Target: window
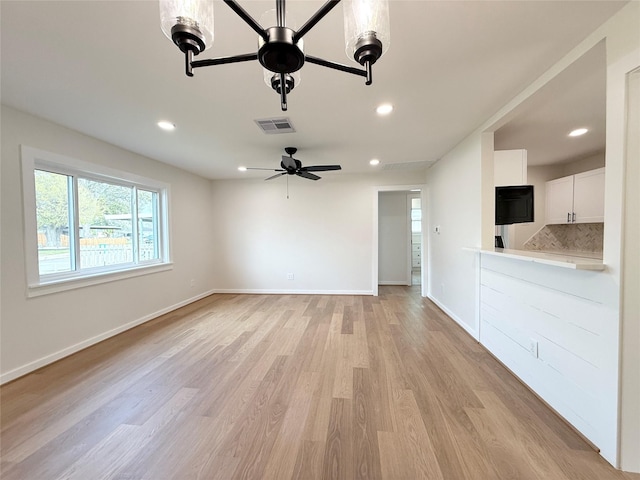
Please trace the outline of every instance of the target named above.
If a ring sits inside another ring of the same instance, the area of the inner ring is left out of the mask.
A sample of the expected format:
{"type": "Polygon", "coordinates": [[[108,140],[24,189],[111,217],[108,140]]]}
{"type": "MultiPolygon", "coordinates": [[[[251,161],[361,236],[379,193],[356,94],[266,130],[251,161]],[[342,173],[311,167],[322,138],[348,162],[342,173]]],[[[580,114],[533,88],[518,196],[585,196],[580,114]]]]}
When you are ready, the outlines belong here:
{"type": "Polygon", "coordinates": [[[168,186],[153,180],[22,146],[28,286],[31,295],[46,286],[43,293],[92,284],[142,273],[169,265],[166,209],[168,194],[168,186]]]}
{"type": "Polygon", "coordinates": [[[421,205],[421,197],[411,198],[411,227],[412,233],[421,233],[421,223],[422,218],[421,205]]]}

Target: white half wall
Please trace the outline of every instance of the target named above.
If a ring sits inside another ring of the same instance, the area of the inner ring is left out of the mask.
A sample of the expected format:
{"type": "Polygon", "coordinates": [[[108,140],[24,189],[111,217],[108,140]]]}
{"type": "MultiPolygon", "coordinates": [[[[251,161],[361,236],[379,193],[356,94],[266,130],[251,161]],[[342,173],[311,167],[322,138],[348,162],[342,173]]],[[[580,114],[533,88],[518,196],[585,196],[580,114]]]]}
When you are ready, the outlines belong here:
{"type": "Polygon", "coordinates": [[[379,192],[379,214],[378,273],[378,284],[383,285],[410,285],[411,279],[407,277],[410,273],[409,264],[409,225],[407,192],[379,192]]]}
{"type": "Polygon", "coordinates": [[[481,254],[481,343],[551,406],[600,449],[602,455],[613,463],[616,454],[617,430],[618,314],[616,294],[618,287],[604,272],[583,271],[540,264],[528,261],[481,254]]]}
{"type": "Polygon", "coordinates": [[[415,172],[399,172],[352,176],[344,172],[327,172],[321,180],[315,182],[296,177],[289,178],[289,198],[287,199],[286,178],[282,177],[268,182],[258,179],[214,181],[211,200],[211,214],[215,225],[214,247],[212,251],[215,276],[214,289],[219,292],[269,293],[373,294],[372,266],[375,255],[372,234],[374,228],[372,195],[375,187],[381,185],[411,185],[415,179],[415,172]],[[288,274],[292,274],[294,279],[288,280],[288,274]]]}
{"type": "Polygon", "coordinates": [[[0,286],[1,310],[0,381],[6,382],[106,338],[210,293],[213,282],[212,257],[209,252],[214,248],[210,210],[210,181],[8,107],[2,106],[1,195],[1,277],[0,286]],[[170,229],[173,266],[171,270],[30,298],[26,298],[26,282],[20,160],[20,144],[156,179],[170,185],[170,229]]]}

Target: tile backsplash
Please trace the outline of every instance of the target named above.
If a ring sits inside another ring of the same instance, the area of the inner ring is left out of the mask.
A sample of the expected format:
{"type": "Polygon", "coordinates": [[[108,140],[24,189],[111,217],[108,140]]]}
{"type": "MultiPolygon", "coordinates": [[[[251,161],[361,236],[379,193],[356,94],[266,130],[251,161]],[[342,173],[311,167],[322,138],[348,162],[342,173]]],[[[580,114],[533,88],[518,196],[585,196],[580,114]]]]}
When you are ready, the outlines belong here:
{"type": "Polygon", "coordinates": [[[524,250],[549,251],[560,251],[581,252],[593,254],[602,254],[603,248],[603,243],[604,223],[579,223],[577,224],[566,224],[546,225],[530,238],[524,245],[524,250]]]}

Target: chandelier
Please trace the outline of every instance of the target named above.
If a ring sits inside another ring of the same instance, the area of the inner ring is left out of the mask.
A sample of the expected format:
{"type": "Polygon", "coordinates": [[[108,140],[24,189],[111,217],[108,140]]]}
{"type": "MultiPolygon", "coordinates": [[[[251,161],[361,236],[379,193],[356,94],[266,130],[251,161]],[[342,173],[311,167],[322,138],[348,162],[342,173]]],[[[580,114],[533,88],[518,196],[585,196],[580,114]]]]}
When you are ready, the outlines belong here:
{"type": "Polygon", "coordinates": [[[285,0],[276,0],[275,25],[265,28],[255,20],[234,0],[223,0],[236,14],[258,34],[258,52],[225,57],[201,60],[192,59],[212,45],[214,36],[213,0],[159,0],[160,7],[161,27],[166,36],[184,53],[186,76],[193,77],[193,69],[201,67],[258,60],[265,70],[265,81],[280,95],[281,109],[287,111],[287,96],[299,82],[298,72],[306,62],[364,77],[366,86],[372,84],[372,65],[387,51],[389,44],[389,27],[388,0],[343,0],[345,41],[347,56],[360,64],[364,69],[340,64],[305,54],[303,38],[314,26],[338,4],[341,0],[329,0],[300,28],[296,30],[287,26],[285,10],[285,0]]]}

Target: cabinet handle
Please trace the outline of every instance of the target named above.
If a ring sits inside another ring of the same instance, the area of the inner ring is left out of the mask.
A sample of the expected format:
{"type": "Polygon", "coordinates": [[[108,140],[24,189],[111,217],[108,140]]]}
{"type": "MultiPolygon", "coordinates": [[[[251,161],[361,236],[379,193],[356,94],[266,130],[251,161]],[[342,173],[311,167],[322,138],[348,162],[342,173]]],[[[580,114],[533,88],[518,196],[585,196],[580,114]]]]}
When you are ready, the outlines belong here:
{"type": "Polygon", "coordinates": [[[571,223],[571,214],[569,211],[567,214],[567,223],[571,223]]]}
{"type": "Polygon", "coordinates": [[[576,214],[574,213],[576,212],[572,213],[572,223],[575,223],[576,219],[576,214]]]}

